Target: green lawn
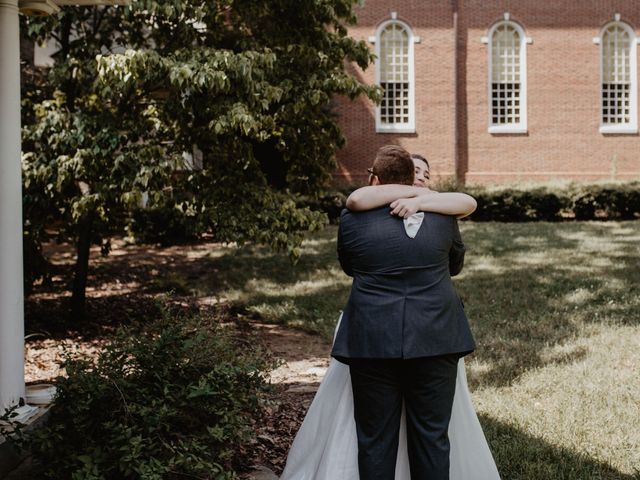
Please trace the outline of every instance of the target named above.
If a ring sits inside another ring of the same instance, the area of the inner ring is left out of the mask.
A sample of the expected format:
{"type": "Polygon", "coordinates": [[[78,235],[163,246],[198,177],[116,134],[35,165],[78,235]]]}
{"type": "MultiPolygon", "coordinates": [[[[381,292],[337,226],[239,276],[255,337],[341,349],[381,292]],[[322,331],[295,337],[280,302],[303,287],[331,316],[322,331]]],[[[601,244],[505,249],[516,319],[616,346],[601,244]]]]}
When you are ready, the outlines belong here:
{"type": "MultiPolygon", "coordinates": [[[[510,224],[463,222],[461,228],[468,252],[465,270],[455,281],[466,307],[478,345],[477,353],[467,359],[467,369],[474,400],[503,479],[640,479],[640,222],[585,222],[510,224]]],[[[262,318],[310,330],[330,339],[337,316],[348,296],[350,279],[341,272],[335,254],[335,227],[331,227],[304,244],[302,261],[292,267],[284,257],[260,248],[225,249],[210,258],[210,274],[199,283],[198,295],[215,295],[235,301],[262,318]]]]}

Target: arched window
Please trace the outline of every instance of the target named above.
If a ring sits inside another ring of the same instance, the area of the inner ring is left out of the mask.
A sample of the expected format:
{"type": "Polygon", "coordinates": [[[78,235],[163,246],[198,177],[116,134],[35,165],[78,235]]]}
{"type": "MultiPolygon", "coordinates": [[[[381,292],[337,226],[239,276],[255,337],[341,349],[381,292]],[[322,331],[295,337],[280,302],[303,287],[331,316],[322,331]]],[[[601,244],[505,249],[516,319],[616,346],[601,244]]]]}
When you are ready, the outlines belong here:
{"type": "Polygon", "coordinates": [[[637,115],[636,94],[637,90],[636,41],[634,32],[629,25],[617,20],[608,24],[603,28],[600,39],[601,106],[601,119],[600,132],[605,133],[637,133],[637,115]]]}
{"type": "Polygon", "coordinates": [[[377,60],[376,61],[376,80],[383,90],[383,99],[376,112],[376,132],[415,132],[415,112],[414,99],[415,95],[413,54],[414,46],[414,36],[409,26],[399,20],[394,19],[381,23],[377,31],[375,39],[377,60]]]}
{"type": "Polygon", "coordinates": [[[488,34],[489,53],[489,133],[526,133],[526,39],[524,31],[521,26],[506,19],[492,26],[488,34]]]}

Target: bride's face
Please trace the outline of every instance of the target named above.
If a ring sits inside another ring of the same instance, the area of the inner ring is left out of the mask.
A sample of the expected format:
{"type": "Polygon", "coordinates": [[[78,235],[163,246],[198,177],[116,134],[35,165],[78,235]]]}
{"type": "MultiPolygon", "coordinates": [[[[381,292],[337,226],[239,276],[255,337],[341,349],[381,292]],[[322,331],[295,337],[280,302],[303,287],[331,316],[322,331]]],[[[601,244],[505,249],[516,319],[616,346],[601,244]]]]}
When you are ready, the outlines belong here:
{"type": "Polygon", "coordinates": [[[414,183],[413,185],[417,187],[428,187],[429,179],[429,169],[426,163],[421,160],[416,158],[412,158],[414,164],[415,174],[414,183]]]}

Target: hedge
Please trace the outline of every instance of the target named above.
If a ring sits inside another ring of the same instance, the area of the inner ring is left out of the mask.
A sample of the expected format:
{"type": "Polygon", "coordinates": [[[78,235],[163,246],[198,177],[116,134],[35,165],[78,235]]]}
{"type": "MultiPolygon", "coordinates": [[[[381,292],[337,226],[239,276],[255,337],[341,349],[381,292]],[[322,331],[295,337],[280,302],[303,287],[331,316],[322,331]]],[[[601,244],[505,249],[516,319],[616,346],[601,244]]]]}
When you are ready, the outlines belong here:
{"type": "MultiPolygon", "coordinates": [[[[578,220],[628,220],[640,218],[640,182],[593,184],[546,185],[528,188],[523,186],[488,187],[478,186],[460,186],[450,182],[436,186],[440,191],[453,190],[464,191],[475,197],[478,203],[478,208],[469,218],[475,221],[491,221],[512,222],[578,220]]],[[[320,199],[308,202],[307,206],[324,211],[335,224],[350,192],[357,187],[345,188],[324,194],[320,199]]]]}
{"type": "Polygon", "coordinates": [[[628,220],[640,217],[640,182],[614,184],[574,184],[562,187],[541,187],[530,189],[505,188],[501,189],[490,189],[478,187],[466,190],[478,200],[478,208],[470,218],[477,221],[508,221],[512,222],[531,221],[581,220],[628,220]]]}
{"type": "MultiPolygon", "coordinates": [[[[628,220],[640,217],[640,182],[597,184],[546,185],[533,187],[517,186],[488,187],[480,186],[464,186],[451,182],[443,182],[434,187],[440,191],[464,191],[475,197],[478,203],[478,208],[468,219],[476,221],[523,222],[534,221],[589,220],[628,220]]],[[[192,218],[184,215],[172,207],[136,211],[131,218],[129,232],[137,241],[145,243],[159,243],[163,245],[173,245],[197,240],[202,233],[192,218]]],[[[325,212],[332,223],[337,223],[341,211],[345,206],[347,197],[357,186],[344,186],[328,191],[316,198],[301,198],[299,206],[325,212]]]]}

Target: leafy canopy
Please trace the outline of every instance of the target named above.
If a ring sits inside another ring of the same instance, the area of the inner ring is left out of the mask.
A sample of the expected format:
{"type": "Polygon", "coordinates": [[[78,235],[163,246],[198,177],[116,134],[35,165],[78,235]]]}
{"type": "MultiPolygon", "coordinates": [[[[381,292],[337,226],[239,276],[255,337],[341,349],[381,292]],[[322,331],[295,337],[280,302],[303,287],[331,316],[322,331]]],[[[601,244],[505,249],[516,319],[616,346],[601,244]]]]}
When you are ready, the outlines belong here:
{"type": "Polygon", "coordinates": [[[121,231],[130,212],[145,196],[149,208],[176,208],[197,223],[200,232],[209,231],[218,241],[259,241],[287,251],[295,258],[304,233],[320,228],[326,220],[322,214],[298,206],[301,195],[316,196],[330,179],[335,168],[334,153],[345,142],[330,106],[333,95],[378,97],[376,88],[364,85],[344,70],[346,62],[353,62],[365,69],[373,59],[366,45],[349,37],[344,26],[354,22],[353,0],[221,0],[213,1],[139,0],[126,7],[69,7],[56,17],[24,19],[24,31],[33,39],[55,39],[61,47],[46,78],[24,86],[24,139],[25,217],[34,237],[39,239],[48,223],[59,222],[61,235],[76,239],[78,222],[91,218],[92,240],[105,242],[111,234],[121,231]],[[202,151],[202,169],[185,167],[183,153],[195,150],[202,151]]]}

